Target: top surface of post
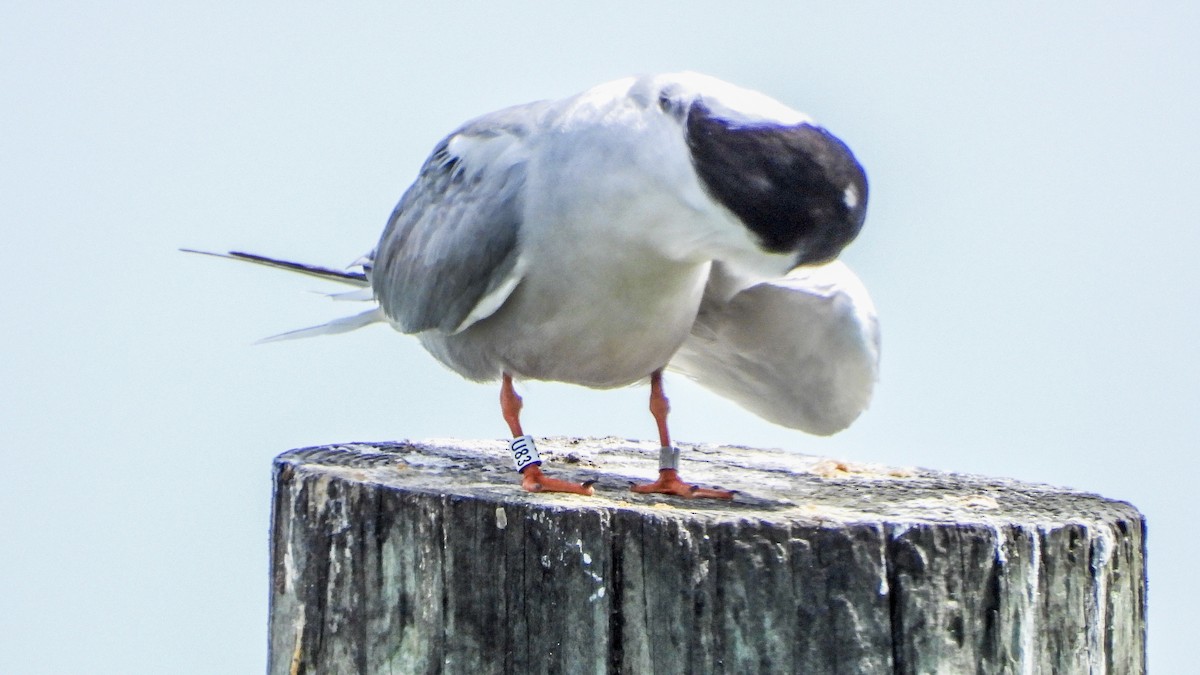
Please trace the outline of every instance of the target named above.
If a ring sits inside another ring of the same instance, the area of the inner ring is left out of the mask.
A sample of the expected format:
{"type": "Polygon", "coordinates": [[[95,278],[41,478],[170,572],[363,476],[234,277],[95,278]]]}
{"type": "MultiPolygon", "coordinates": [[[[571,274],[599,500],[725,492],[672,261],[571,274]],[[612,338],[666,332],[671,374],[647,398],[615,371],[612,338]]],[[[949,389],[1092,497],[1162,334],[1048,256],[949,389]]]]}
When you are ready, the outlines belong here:
{"type": "Polygon", "coordinates": [[[557,477],[580,481],[597,480],[595,496],[526,493],[520,487],[505,441],[442,439],[419,442],[348,443],[291,450],[277,457],[281,469],[319,473],[353,482],[371,483],[384,488],[475,498],[494,502],[535,501],[554,508],[652,510],[661,516],[679,510],[691,518],[780,520],[841,523],[851,522],[996,524],[1017,522],[1034,526],[1085,525],[1141,520],[1141,515],[1131,504],[1072,489],[1009,479],[841,461],[784,451],[725,446],[680,444],[687,479],[703,486],[718,486],[739,492],[732,502],[630,493],[629,484],[648,480],[658,472],[658,444],[612,438],[575,439],[555,437],[537,439],[546,467],[557,477]]]}

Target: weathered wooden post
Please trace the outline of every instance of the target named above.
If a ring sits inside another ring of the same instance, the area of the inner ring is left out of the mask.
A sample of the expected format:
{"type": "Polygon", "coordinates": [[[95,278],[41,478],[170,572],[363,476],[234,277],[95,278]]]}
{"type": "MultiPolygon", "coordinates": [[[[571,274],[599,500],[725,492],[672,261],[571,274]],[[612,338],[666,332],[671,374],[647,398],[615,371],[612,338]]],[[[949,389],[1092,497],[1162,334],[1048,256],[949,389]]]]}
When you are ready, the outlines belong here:
{"type": "Polygon", "coordinates": [[[518,489],[502,442],[353,444],[293,450],[276,459],[269,672],[276,674],[398,673],[1134,673],[1145,671],[1144,523],[1132,505],[1069,490],[999,479],[844,464],[796,454],[740,448],[683,446],[687,478],[741,491],[733,504],[630,495],[627,481],[647,479],[657,470],[658,449],[648,444],[611,439],[538,441],[556,475],[599,480],[596,497],[527,494],[518,489]]]}

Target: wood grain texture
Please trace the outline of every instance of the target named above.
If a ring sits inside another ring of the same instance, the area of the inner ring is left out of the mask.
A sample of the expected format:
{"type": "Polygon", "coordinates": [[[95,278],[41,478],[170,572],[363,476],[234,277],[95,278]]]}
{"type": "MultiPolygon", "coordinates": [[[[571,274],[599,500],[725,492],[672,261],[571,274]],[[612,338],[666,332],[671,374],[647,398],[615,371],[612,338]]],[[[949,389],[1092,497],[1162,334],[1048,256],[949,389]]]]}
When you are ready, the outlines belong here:
{"type": "Polygon", "coordinates": [[[503,442],[364,443],[293,450],[276,459],[269,669],[271,673],[1135,673],[1145,670],[1144,522],[1132,505],[1072,490],[1000,479],[842,463],[779,451],[684,445],[681,473],[687,479],[739,490],[733,503],[632,495],[627,483],[653,477],[659,450],[649,444],[613,439],[555,439],[539,439],[546,470],[559,477],[599,480],[596,497],[522,493],[503,442]]]}

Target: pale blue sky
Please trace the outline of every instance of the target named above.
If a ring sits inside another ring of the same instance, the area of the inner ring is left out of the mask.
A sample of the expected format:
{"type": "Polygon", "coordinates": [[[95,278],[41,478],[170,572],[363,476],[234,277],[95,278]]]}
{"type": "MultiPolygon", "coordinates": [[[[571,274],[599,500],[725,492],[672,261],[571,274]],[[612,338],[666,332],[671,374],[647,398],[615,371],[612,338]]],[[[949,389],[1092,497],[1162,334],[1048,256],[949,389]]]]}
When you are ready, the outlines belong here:
{"type": "MultiPolygon", "coordinates": [[[[504,105],[562,95],[631,73],[694,69],[763,91],[814,116],[853,147],[871,179],[871,207],[863,235],[844,255],[872,291],[883,326],[883,377],[873,406],[851,430],[824,440],[772,426],[676,378],[668,380],[674,436],[682,440],[760,445],[859,460],[1001,475],[1072,486],[1134,502],[1150,519],[1152,668],[1173,673],[1192,663],[1196,493],[1200,364],[1197,177],[1200,9],[1189,3],[1006,3],[1002,6],[899,3],[543,3],[366,3],[352,10],[329,3],[57,3],[10,1],[0,6],[0,261],[10,277],[0,308],[7,322],[0,365],[0,419],[5,487],[0,493],[0,673],[240,673],[261,671],[265,660],[270,459],[290,447],[342,441],[505,434],[493,387],[465,383],[429,358],[415,341],[378,326],[347,336],[251,347],[255,339],[348,312],[306,291],[324,289],[318,282],[176,253],[175,247],[238,248],[332,265],[344,265],[372,247],[392,207],[433,144],[462,120],[504,105]]],[[[535,434],[654,436],[642,389],[603,392],[536,383],[526,389],[526,429],[535,434]]]]}

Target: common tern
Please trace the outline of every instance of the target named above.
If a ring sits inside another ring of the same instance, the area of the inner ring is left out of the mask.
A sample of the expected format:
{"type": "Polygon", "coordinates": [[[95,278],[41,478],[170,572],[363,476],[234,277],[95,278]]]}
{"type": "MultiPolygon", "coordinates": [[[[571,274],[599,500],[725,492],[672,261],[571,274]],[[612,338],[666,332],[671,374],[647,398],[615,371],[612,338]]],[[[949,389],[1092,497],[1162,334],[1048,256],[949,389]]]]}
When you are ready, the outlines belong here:
{"type": "Polygon", "coordinates": [[[678,477],[679,454],[670,441],[662,371],[677,371],[773,423],[825,436],[844,429],[868,406],[878,374],[880,339],[875,310],[863,284],[837,257],[863,227],[868,197],[866,174],[846,145],[810,118],[771,98],[698,73],[626,77],[564,99],[513,106],[468,121],[439,142],[394,210],[375,249],[346,272],[239,252],[216,254],[310,274],[361,288],[348,296],[375,303],[367,312],[281,335],[277,339],[346,332],[378,321],[415,336],[435,358],[470,381],[501,381],[500,404],[511,433],[514,462],[525,490],[593,494],[593,486],[548,477],[532,438],[524,433],[514,379],[548,380],[606,389],[650,381],[650,407],[662,445],[658,480],[631,489],[690,497],[731,498],[732,492],[689,485],[678,477]]]}

